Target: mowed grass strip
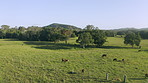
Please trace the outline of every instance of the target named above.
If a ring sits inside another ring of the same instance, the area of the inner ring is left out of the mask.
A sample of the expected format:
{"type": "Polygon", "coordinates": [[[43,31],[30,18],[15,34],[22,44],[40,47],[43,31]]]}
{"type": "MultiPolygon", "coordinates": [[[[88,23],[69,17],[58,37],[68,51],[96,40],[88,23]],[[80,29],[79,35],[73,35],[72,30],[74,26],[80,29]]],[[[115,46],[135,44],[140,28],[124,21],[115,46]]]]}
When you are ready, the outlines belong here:
{"type": "Polygon", "coordinates": [[[56,44],[52,43],[53,42],[39,41],[19,41],[12,39],[1,39],[0,42],[0,81],[4,83],[9,83],[7,82],[16,83],[24,82],[27,83],[52,83],[63,82],[70,83],[70,82],[74,83],[78,83],[78,82],[82,83],[84,82],[88,83],[99,82],[114,82],[123,81],[123,76],[127,74],[127,81],[130,83],[144,83],[148,82],[148,80],[144,76],[148,71],[148,40],[142,40],[141,44],[142,48],[142,52],[138,52],[139,49],[135,48],[131,48],[131,46],[123,44],[123,38],[117,38],[109,37],[103,47],[99,48],[92,47],[89,47],[85,49],[80,48],[78,44],[76,43],[75,42],[76,38],[73,38],[68,41],[68,44],[63,43],[65,42],[60,42],[56,44]],[[107,72],[109,75],[109,80],[105,80],[105,76],[107,72]],[[66,62],[62,62],[62,58],[65,59],[70,60],[66,62]],[[107,57],[102,57],[102,54],[107,54],[107,57]],[[113,61],[114,58],[118,59],[116,60],[118,61],[113,61]],[[82,69],[84,69],[84,73],[83,74],[82,69]],[[123,59],[126,61],[121,61],[123,59]]]}

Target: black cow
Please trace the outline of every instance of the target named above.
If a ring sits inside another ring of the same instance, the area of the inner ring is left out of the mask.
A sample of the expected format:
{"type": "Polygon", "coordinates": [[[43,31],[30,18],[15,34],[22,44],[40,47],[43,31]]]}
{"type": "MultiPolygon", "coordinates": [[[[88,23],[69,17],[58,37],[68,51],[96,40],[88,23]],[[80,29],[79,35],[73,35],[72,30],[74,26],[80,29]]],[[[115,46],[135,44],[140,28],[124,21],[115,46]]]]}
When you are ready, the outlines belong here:
{"type": "Polygon", "coordinates": [[[107,54],[103,54],[102,57],[107,57],[107,54]]]}
{"type": "Polygon", "coordinates": [[[117,58],[114,58],[113,61],[117,61],[117,58]]]}

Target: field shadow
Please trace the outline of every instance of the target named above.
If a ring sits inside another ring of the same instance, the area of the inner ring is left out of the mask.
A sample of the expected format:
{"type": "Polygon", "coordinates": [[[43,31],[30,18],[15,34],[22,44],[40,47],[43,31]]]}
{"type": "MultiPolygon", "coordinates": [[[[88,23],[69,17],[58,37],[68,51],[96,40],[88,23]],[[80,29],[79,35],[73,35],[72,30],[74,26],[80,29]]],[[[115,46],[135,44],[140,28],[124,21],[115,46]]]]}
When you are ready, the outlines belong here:
{"type": "Polygon", "coordinates": [[[33,48],[42,49],[48,49],[53,50],[66,49],[79,48],[79,45],[73,44],[59,43],[55,43],[43,41],[26,41],[28,42],[24,42],[24,44],[31,45],[35,45],[37,46],[32,46],[33,48]]]}
{"type": "Polygon", "coordinates": [[[19,41],[21,40],[15,39],[10,39],[8,38],[3,41],[19,41]]]}
{"type": "MultiPolygon", "coordinates": [[[[26,41],[22,43],[25,43],[23,44],[31,45],[35,45],[37,46],[32,46],[33,48],[42,49],[59,50],[57,49],[67,49],[78,48],[82,48],[80,45],[76,44],[72,44],[60,43],[56,43],[44,41],[26,41]]],[[[110,49],[138,49],[136,48],[128,47],[114,46],[104,46],[98,47],[95,45],[88,45],[88,47],[87,45],[85,49],[93,48],[97,48],[110,49]]],[[[146,50],[144,51],[148,51],[148,50],[146,50]]]]}
{"type": "Polygon", "coordinates": [[[148,50],[141,50],[147,52],[148,52],[148,50]]]}
{"type": "Polygon", "coordinates": [[[32,45],[51,45],[51,43],[44,41],[27,41],[22,43],[25,43],[23,44],[32,45]]]}
{"type": "Polygon", "coordinates": [[[138,48],[127,47],[115,46],[102,46],[98,48],[110,49],[136,49],[138,48]]]}

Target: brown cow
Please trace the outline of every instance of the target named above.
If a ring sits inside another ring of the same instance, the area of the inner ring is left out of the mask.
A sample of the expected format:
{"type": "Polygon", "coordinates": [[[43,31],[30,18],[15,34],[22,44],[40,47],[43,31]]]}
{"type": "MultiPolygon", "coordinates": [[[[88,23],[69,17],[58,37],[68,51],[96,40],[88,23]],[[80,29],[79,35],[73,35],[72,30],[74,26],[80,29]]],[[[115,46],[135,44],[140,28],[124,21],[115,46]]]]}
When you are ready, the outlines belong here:
{"type": "Polygon", "coordinates": [[[62,57],[62,62],[66,62],[70,60],[67,59],[63,59],[62,57]]]}

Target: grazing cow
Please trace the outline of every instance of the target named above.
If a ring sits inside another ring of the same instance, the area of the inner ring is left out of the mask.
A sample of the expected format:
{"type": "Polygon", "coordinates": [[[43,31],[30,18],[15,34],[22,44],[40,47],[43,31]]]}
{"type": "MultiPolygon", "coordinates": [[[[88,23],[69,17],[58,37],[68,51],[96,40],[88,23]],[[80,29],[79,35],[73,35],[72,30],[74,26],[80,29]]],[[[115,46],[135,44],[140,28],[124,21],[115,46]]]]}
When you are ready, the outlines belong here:
{"type": "Polygon", "coordinates": [[[70,61],[67,59],[65,59],[65,62],[70,61]]]}
{"type": "Polygon", "coordinates": [[[82,73],[84,73],[84,69],[82,69],[82,73]]]}
{"type": "Polygon", "coordinates": [[[66,62],[70,60],[67,59],[63,59],[62,57],[62,62],[66,62]]]}
{"type": "Polygon", "coordinates": [[[123,62],[126,60],[122,59],[123,62]]]}
{"type": "Polygon", "coordinates": [[[143,50],[138,50],[138,52],[141,52],[143,50]]]}
{"type": "Polygon", "coordinates": [[[107,57],[107,54],[103,54],[102,57],[107,57]]]}
{"type": "Polygon", "coordinates": [[[62,57],[62,62],[64,62],[64,59],[62,57]]]}
{"type": "Polygon", "coordinates": [[[148,72],[146,75],[145,73],[145,78],[148,77],[148,72]]]}
{"type": "Polygon", "coordinates": [[[113,61],[117,61],[117,58],[114,58],[113,61]]]}

